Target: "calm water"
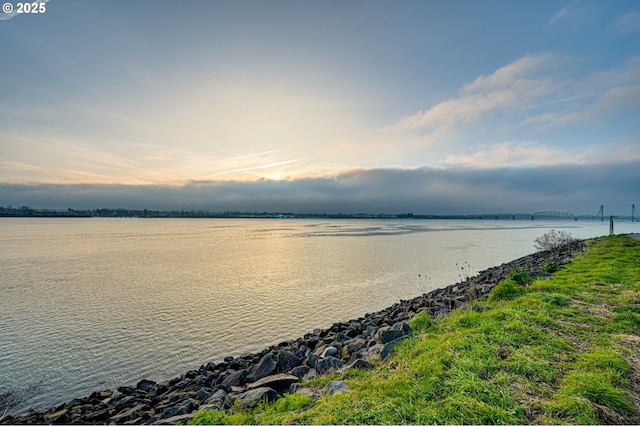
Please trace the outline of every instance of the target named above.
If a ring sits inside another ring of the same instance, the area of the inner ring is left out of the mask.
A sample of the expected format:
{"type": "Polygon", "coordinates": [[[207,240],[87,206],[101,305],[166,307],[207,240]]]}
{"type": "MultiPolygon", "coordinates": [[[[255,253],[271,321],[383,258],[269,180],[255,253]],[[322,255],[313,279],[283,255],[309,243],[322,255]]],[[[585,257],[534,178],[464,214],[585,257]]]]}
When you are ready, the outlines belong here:
{"type": "MultiPolygon", "coordinates": [[[[561,229],[583,238],[608,234],[607,222],[363,220],[138,219],[25,219],[1,218],[0,223],[0,390],[40,384],[39,394],[22,407],[42,409],[102,389],[134,384],[141,379],[166,380],[211,361],[258,351],[271,344],[298,337],[316,328],[327,328],[334,322],[352,319],[459,280],[461,265],[468,264],[472,273],[534,252],[533,239],[551,229],[561,229]]],[[[616,223],[616,233],[640,232],[640,223],[616,223]]]]}

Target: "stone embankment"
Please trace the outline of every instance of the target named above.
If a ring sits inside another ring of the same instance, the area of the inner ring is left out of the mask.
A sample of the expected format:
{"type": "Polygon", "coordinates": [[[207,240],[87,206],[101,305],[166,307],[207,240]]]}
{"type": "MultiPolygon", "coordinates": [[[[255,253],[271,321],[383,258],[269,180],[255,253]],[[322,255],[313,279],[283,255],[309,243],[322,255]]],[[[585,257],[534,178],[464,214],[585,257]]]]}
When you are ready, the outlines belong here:
{"type": "MultiPolygon", "coordinates": [[[[301,387],[300,381],[333,371],[354,368],[370,368],[372,359],[386,357],[391,347],[412,333],[407,321],[424,310],[431,316],[440,316],[454,309],[466,306],[470,301],[486,296],[497,283],[517,269],[527,271],[535,275],[548,275],[541,269],[550,262],[566,263],[585,248],[584,241],[577,241],[556,250],[536,253],[486,270],[474,277],[406,301],[401,301],[386,309],[346,322],[335,323],[328,330],[317,329],[295,340],[286,341],[257,353],[238,357],[228,357],[218,363],[210,363],[164,383],[142,380],[134,387],[119,387],[117,391],[105,390],[60,405],[44,412],[31,412],[15,417],[4,417],[0,424],[165,424],[186,423],[197,411],[206,409],[225,410],[238,403],[245,407],[253,407],[263,400],[276,400],[282,392],[297,392],[317,397],[324,391],[301,387]]],[[[348,390],[344,382],[331,382],[324,392],[330,394],[348,390]]]]}

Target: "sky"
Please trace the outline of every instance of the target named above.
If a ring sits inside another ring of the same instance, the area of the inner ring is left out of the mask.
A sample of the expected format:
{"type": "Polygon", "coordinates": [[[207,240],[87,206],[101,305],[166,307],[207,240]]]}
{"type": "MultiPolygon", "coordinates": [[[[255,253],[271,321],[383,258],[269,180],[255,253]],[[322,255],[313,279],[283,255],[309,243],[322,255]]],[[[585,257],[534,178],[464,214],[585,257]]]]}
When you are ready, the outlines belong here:
{"type": "Polygon", "coordinates": [[[17,13],[18,3],[8,0],[0,13],[0,205],[26,205],[42,208],[127,208],[369,213],[415,212],[424,214],[557,211],[596,215],[601,204],[625,211],[640,200],[640,1],[589,1],[521,0],[340,0],[154,0],[49,0],[35,13],[17,13]]]}

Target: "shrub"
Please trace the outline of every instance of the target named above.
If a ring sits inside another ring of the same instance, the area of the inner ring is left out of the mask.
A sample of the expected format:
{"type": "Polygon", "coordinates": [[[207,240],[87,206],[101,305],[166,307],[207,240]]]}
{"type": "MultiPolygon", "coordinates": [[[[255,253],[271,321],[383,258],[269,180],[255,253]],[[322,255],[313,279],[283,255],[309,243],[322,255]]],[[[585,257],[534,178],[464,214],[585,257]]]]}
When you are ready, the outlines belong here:
{"type": "Polygon", "coordinates": [[[559,265],[557,261],[550,261],[544,266],[543,270],[548,273],[554,273],[558,271],[559,269],[559,265]]]}
{"type": "Polygon", "coordinates": [[[520,296],[526,293],[526,291],[524,287],[509,279],[508,279],[501,282],[493,288],[490,295],[489,300],[493,301],[504,300],[510,300],[520,296]]]}
{"type": "Polygon", "coordinates": [[[517,269],[511,273],[510,278],[513,281],[517,284],[522,286],[526,286],[530,285],[533,281],[533,277],[526,271],[517,269]]]}
{"type": "Polygon", "coordinates": [[[572,242],[576,240],[571,234],[563,231],[558,231],[553,229],[548,232],[534,240],[534,246],[537,250],[542,251],[555,249],[559,247],[572,242]]]}

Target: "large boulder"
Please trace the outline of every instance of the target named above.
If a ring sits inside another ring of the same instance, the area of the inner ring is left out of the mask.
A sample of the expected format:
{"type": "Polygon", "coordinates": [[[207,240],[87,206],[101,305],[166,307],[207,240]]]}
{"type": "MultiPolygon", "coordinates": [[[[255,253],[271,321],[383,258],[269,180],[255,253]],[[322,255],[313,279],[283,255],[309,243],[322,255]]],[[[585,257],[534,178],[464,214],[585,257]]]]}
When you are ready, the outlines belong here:
{"type": "Polygon", "coordinates": [[[229,387],[234,386],[242,386],[246,383],[247,371],[243,369],[232,373],[228,376],[222,380],[222,384],[229,387]]]}
{"type": "Polygon", "coordinates": [[[274,390],[268,387],[260,387],[253,389],[249,390],[237,396],[237,399],[240,403],[243,408],[254,408],[259,404],[264,401],[270,402],[274,401],[278,399],[278,393],[274,390]]]}
{"type": "Polygon", "coordinates": [[[399,322],[390,327],[386,326],[382,327],[377,331],[376,336],[377,340],[385,344],[407,335],[411,334],[411,329],[407,322],[399,322]]]}
{"type": "Polygon", "coordinates": [[[247,382],[254,382],[262,378],[270,375],[274,373],[277,367],[277,363],[276,363],[272,354],[266,353],[260,360],[250,372],[247,376],[247,382]]]}

